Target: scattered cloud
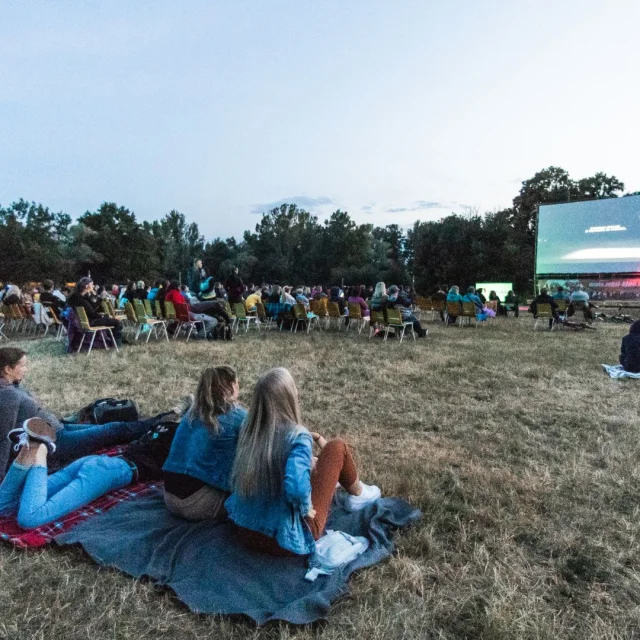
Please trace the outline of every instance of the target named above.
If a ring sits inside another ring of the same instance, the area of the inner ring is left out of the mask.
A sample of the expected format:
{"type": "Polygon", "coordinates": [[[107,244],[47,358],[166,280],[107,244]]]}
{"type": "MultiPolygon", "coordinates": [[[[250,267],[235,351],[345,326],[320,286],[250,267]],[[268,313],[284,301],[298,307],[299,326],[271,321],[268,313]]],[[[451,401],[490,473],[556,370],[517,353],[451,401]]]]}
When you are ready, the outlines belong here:
{"type": "Polygon", "coordinates": [[[388,213],[402,213],[407,212],[413,210],[410,208],[400,207],[402,208],[387,208],[386,211],[388,213]]]}
{"type": "Polygon", "coordinates": [[[449,203],[434,201],[419,200],[414,202],[412,205],[405,207],[394,207],[385,209],[387,213],[403,213],[424,210],[446,208],[450,207],[449,203]]]}
{"type": "Polygon", "coordinates": [[[366,205],[362,206],[361,208],[362,212],[363,212],[370,215],[371,213],[372,215],[375,206],[375,202],[374,204],[366,205]]]}
{"type": "Polygon", "coordinates": [[[251,213],[260,215],[280,206],[284,204],[295,204],[303,208],[310,209],[322,206],[327,206],[335,204],[333,200],[326,196],[315,197],[299,196],[292,196],[274,202],[254,205],[251,210],[251,213]]]}

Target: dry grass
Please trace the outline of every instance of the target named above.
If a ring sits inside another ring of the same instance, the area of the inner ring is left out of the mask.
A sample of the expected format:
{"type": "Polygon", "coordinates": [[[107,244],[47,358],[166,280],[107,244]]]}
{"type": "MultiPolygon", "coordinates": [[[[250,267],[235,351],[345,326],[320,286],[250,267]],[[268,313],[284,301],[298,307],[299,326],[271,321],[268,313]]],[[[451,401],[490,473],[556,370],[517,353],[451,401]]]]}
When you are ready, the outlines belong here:
{"type": "Polygon", "coordinates": [[[26,342],[32,362],[29,385],[45,404],[62,413],[104,395],[136,397],[147,414],[166,409],[177,397],[192,390],[200,369],[208,363],[230,363],[239,371],[246,401],[257,375],[276,364],[290,367],[300,387],[306,424],[328,435],[344,435],[355,445],[365,480],[380,484],[385,494],[403,496],[424,511],[423,519],[412,529],[398,536],[398,554],[386,564],[360,572],[351,582],[351,595],[334,605],[327,625],[299,629],[278,624],[259,630],[244,622],[192,615],[168,593],[110,570],[99,570],[77,550],[48,549],[25,554],[0,545],[0,637],[13,638],[225,638],[368,639],[430,638],[543,639],[616,639],[640,637],[639,508],[638,381],[612,381],[599,369],[600,362],[615,362],[624,327],[600,327],[597,333],[532,332],[530,317],[476,330],[433,327],[427,340],[398,345],[342,334],[303,335],[251,334],[232,343],[163,344],[129,348],[119,355],[98,353],[89,357],[61,357],[59,344],[26,342]]]}

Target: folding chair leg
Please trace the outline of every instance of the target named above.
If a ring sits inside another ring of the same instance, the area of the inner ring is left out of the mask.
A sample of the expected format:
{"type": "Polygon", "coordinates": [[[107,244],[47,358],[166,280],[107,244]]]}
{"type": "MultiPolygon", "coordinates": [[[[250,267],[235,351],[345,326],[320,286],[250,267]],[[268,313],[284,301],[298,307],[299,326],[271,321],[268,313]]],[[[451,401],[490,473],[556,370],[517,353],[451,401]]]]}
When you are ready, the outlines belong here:
{"type": "Polygon", "coordinates": [[[82,335],[82,339],[79,345],[76,353],[79,353],[84,343],[85,338],[87,334],[83,332],[82,335]]]}
{"type": "Polygon", "coordinates": [[[96,335],[97,332],[92,332],[92,335],[89,347],[87,354],[87,356],[89,356],[92,350],[96,335]]]}

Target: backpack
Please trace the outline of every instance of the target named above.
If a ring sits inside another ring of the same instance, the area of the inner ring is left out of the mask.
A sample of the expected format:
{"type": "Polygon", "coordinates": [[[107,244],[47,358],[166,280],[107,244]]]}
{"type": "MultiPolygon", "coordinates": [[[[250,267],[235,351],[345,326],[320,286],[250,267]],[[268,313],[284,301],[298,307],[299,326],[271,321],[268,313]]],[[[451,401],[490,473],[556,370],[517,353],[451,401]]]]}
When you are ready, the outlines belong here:
{"type": "Polygon", "coordinates": [[[132,400],[118,400],[111,398],[105,398],[94,402],[88,405],[71,415],[63,417],[61,421],[64,424],[104,424],[115,421],[134,421],[138,420],[140,416],[137,404],[132,400]]]}
{"type": "Polygon", "coordinates": [[[369,541],[363,537],[355,537],[340,531],[328,530],[316,543],[316,549],[309,559],[309,569],[305,576],[305,580],[312,582],[320,575],[329,575],[337,569],[344,567],[368,549],[369,541]]]}

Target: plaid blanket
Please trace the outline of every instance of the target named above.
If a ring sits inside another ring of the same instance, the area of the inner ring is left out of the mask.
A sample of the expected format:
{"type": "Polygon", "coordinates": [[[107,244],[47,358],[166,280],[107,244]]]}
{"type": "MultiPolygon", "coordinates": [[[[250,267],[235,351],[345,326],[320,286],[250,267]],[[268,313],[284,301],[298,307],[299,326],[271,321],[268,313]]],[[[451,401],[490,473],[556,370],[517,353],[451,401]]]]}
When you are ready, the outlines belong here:
{"type": "MultiPolygon", "coordinates": [[[[140,496],[148,495],[159,485],[154,483],[139,483],[111,492],[97,499],[88,505],[69,514],[61,519],[31,530],[24,530],[18,526],[14,517],[0,517],[0,540],[6,541],[20,548],[34,548],[46,545],[57,535],[70,530],[78,524],[97,514],[104,513],[116,505],[140,496]]],[[[111,455],[119,455],[122,451],[122,447],[115,447],[98,452],[102,454],[111,455]]]]}

